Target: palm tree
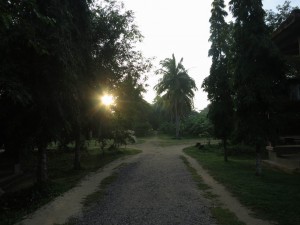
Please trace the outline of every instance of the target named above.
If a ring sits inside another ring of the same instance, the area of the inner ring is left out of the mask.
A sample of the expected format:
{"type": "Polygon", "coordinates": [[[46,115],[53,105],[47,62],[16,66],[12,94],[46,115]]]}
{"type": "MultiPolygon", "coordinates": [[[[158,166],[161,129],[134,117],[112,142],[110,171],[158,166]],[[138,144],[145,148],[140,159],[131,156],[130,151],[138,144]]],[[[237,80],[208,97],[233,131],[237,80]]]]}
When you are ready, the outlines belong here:
{"type": "Polygon", "coordinates": [[[174,53],[171,58],[167,58],[160,62],[161,69],[156,72],[163,75],[159,82],[154,88],[156,91],[158,96],[161,96],[161,100],[165,102],[164,106],[167,106],[171,114],[172,118],[175,117],[176,133],[176,138],[179,138],[180,125],[180,121],[182,117],[186,116],[194,107],[193,102],[194,93],[197,89],[195,82],[188,74],[188,72],[182,64],[183,57],[177,65],[174,53]]]}

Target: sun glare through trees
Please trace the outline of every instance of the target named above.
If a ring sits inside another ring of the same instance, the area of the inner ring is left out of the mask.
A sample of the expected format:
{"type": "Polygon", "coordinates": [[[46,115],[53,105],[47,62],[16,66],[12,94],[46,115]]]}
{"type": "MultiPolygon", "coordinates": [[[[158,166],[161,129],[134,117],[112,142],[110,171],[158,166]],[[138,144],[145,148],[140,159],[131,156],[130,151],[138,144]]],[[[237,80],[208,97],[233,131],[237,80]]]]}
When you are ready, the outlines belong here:
{"type": "Polygon", "coordinates": [[[106,106],[109,106],[114,104],[114,97],[111,95],[106,94],[102,96],[101,97],[100,99],[102,104],[106,106]]]}
{"type": "Polygon", "coordinates": [[[193,179],[189,179],[187,167],[196,171],[197,162],[189,163],[190,157],[179,158],[183,146],[190,146],[184,152],[195,158],[221,184],[242,204],[263,220],[281,225],[300,225],[300,129],[300,0],[220,0],[194,1],[154,0],[150,1],[130,0],[65,0],[43,1],[0,0],[0,225],[33,224],[43,221],[43,225],[79,223],[91,224],[96,223],[109,224],[112,218],[115,223],[147,224],[155,220],[157,224],[192,224],[196,221],[205,221],[220,224],[246,224],[250,222],[228,222],[228,209],[233,218],[241,218],[240,213],[231,210],[231,203],[223,203],[223,196],[211,198],[211,193],[202,192],[196,193],[193,179]],[[53,210],[52,200],[74,188],[73,195],[58,199],[65,209],[53,210]],[[65,213],[71,203],[82,206],[78,216],[77,211],[65,213]],[[108,191],[109,196],[97,192],[99,182],[103,191],[108,191]],[[160,206],[152,210],[144,207],[145,203],[160,206]],[[45,213],[33,213],[41,206],[45,213]],[[105,173],[113,175],[100,182],[105,173]],[[203,207],[208,209],[205,213],[199,212],[203,207]],[[70,214],[75,217],[67,223],[70,214]],[[85,195],[76,196],[77,190],[85,195]],[[183,190],[188,196],[179,195],[183,190]],[[129,157],[142,152],[139,156],[129,157]]]}

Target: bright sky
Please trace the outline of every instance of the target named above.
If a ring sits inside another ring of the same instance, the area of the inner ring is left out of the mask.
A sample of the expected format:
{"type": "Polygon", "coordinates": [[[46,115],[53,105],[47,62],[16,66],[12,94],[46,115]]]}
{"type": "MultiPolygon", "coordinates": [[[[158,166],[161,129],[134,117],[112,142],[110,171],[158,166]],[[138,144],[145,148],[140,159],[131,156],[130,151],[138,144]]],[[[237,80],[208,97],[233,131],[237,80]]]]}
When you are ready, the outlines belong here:
{"type": "MultiPolygon", "coordinates": [[[[154,64],[158,67],[158,62],[166,58],[170,58],[174,52],[177,61],[184,57],[183,64],[189,71],[189,75],[195,79],[198,89],[195,96],[194,102],[196,110],[201,110],[207,106],[208,102],[206,93],[201,88],[202,83],[204,78],[209,75],[211,60],[208,56],[208,51],[210,47],[208,40],[210,35],[209,31],[210,25],[209,20],[212,0],[205,0],[203,1],[197,0],[123,0],[126,9],[134,11],[135,15],[135,21],[144,37],[144,41],[139,47],[146,57],[156,57],[154,64]]],[[[159,75],[150,75],[147,83],[150,85],[147,92],[144,96],[148,102],[152,102],[155,96],[155,92],[153,90],[153,86],[158,83],[159,75]]],[[[274,10],[278,4],[282,5],[285,0],[263,0],[264,8],[274,10]]],[[[292,6],[300,5],[300,0],[292,0],[292,6]]],[[[224,0],[227,2],[230,0],[224,0]]]]}

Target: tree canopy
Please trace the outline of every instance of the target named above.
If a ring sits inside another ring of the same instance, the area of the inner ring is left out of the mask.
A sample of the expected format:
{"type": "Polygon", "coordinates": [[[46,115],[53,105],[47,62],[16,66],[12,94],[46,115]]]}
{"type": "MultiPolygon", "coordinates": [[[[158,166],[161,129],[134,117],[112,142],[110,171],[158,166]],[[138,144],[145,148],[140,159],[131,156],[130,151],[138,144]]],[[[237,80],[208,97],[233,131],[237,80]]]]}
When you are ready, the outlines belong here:
{"type": "Polygon", "coordinates": [[[161,69],[156,72],[163,75],[163,76],[155,87],[157,94],[161,96],[161,100],[163,104],[167,109],[174,120],[175,118],[176,130],[176,138],[179,138],[180,124],[180,119],[185,116],[193,109],[193,102],[194,92],[197,88],[195,82],[188,74],[188,71],[184,67],[182,63],[183,62],[183,58],[177,63],[173,53],[172,58],[167,58],[160,62],[161,69]]]}
{"type": "Polygon", "coordinates": [[[266,15],[265,19],[266,23],[269,28],[270,32],[274,32],[288,17],[294,9],[298,9],[298,7],[293,7],[289,4],[291,4],[291,1],[285,1],[282,5],[278,5],[276,8],[277,12],[275,12],[271,9],[272,10],[266,10],[266,15]]]}
{"type": "MultiPolygon", "coordinates": [[[[121,90],[127,77],[132,82],[125,82],[128,87],[136,91],[139,99],[142,89],[142,75],[146,73],[151,66],[150,60],[144,58],[141,53],[135,50],[135,44],[143,39],[134,21],[134,16],[132,11],[125,10],[123,4],[112,0],[98,1],[83,0],[69,1],[47,1],[32,0],[28,1],[1,1],[0,34],[1,39],[0,48],[1,52],[0,63],[0,97],[1,109],[0,115],[1,131],[1,145],[4,144],[7,153],[18,155],[25,149],[39,148],[39,159],[38,180],[43,182],[47,180],[46,153],[47,146],[50,142],[58,140],[74,140],[76,146],[74,166],[80,169],[80,149],[89,130],[97,130],[101,121],[101,115],[98,96],[102,94],[107,90],[116,89],[121,90]]],[[[122,92],[116,92],[116,97],[122,98],[122,92]]],[[[125,113],[126,108],[119,109],[125,113]]]]}
{"type": "Polygon", "coordinates": [[[215,0],[212,4],[211,16],[210,21],[211,25],[210,29],[211,35],[210,37],[211,47],[208,55],[212,57],[212,64],[210,70],[210,74],[204,81],[202,86],[208,94],[208,98],[211,102],[208,115],[214,126],[214,133],[217,137],[222,139],[224,144],[224,158],[227,162],[226,145],[227,139],[229,138],[233,128],[233,112],[232,89],[232,75],[230,69],[230,63],[228,34],[231,30],[229,25],[225,21],[225,16],[227,16],[227,12],[225,10],[225,5],[223,0],[215,0]]]}
{"type": "MultiPolygon", "coordinates": [[[[256,145],[258,155],[262,146],[271,138],[270,135],[271,126],[269,118],[273,112],[276,105],[276,92],[280,91],[280,85],[282,84],[283,72],[283,64],[276,48],[272,42],[266,25],[264,20],[265,12],[263,9],[261,0],[251,1],[231,0],[230,3],[231,10],[235,19],[234,29],[235,53],[235,64],[233,77],[235,94],[234,99],[236,111],[237,127],[236,135],[247,143],[256,145]]],[[[257,174],[260,174],[260,168],[258,167],[257,174]]]]}

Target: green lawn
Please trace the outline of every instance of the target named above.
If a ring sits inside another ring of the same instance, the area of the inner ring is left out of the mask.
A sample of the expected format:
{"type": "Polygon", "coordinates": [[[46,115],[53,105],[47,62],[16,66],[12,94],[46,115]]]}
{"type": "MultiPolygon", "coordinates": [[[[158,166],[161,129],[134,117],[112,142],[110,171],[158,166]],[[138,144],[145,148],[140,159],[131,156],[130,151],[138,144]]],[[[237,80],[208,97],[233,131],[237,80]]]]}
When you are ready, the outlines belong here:
{"type": "MultiPolygon", "coordinates": [[[[21,187],[26,185],[27,187],[13,193],[3,195],[0,199],[0,225],[8,225],[13,224],[24,216],[34,211],[41,206],[75,186],[86,175],[123,156],[136,154],[141,152],[140,150],[130,149],[122,149],[116,152],[106,152],[103,156],[99,149],[98,150],[93,146],[82,153],[81,161],[83,169],[81,170],[73,170],[73,158],[74,156],[72,152],[66,152],[55,150],[48,150],[48,164],[49,176],[51,180],[47,185],[42,186],[30,185],[30,183],[33,184],[33,180],[28,180],[18,185],[21,187]]],[[[27,170],[34,168],[36,156],[32,155],[32,158],[28,158],[26,163],[24,165],[27,170]]]]}
{"type": "Polygon", "coordinates": [[[209,199],[213,201],[213,207],[210,208],[211,212],[213,216],[217,221],[219,225],[245,225],[243,222],[239,221],[235,214],[234,214],[227,209],[223,207],[222,208],[218,198],[219,197],[211,192],[211,187],[209,186],[205,183],[204,182],[202,178],[197,172],[190,164],[186,158],[187,157],[181,156],[181,158],[187,167],[191,174],[198,187],[202,192],[202,194],[204,197],[209,199]]]}
{"type": "Polygon", "coordinates": [[[199,150],[195,147],[191,147],[184,149],[184,152],[197,159],[204,168],[208,170],[211,175],[217,180],[222,183],[245,205],[254,211],[259,218],[272,220],[278,222],[279,225],[300,225],[300,174],[289,174],[265,168],[261,177],[255,176],[255,164],[254,157],[244,155],[240,156],[230,157],[228,164],[223,161],[223,156],[218,146],[212,146],[204,151],[199,150]]]}
{"type": "Polygon", "coordinates": [[[170,135],[166,134],[158,134],[157,136],[153,135],[146,137],[140,138],[143,140],[147,140],[152,139],[156,137],[156,142],[159,146],[164,147],[175,145],[182,145],[191,144],[191,143],[195,144],[198,142],[205,144],[209,143],[212,144],[217,144],[221,141],[215,139],[209,138],[198,137],[190,136],[186,136],[179,138],[181,139],[176,139],[175,136],[170,135]]]}

